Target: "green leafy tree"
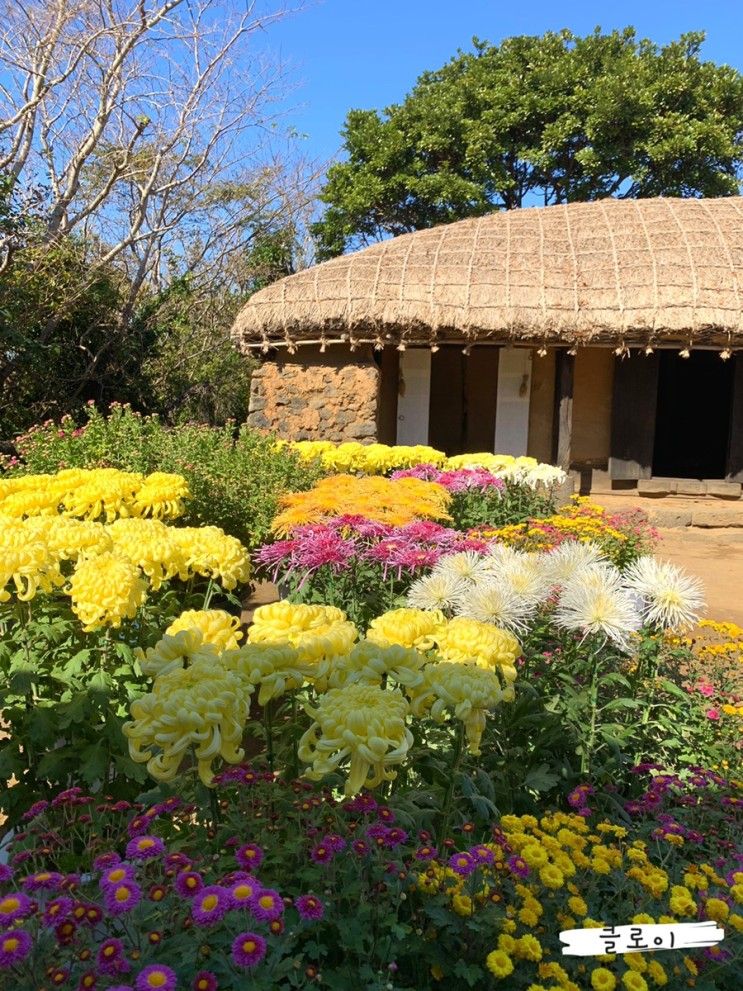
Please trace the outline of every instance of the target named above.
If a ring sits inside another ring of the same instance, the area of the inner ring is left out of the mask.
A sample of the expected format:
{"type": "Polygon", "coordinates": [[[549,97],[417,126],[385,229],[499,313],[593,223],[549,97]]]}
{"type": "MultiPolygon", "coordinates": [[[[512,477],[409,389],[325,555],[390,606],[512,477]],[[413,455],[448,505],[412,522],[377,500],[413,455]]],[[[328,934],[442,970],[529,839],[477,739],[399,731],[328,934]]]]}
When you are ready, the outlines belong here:
{"type": "Polygon", "coordinates": [[[502,208],[617,197],[734,195],[738,193],[743,155],[743,76],[733,68],[700,59],[703,33],[689,33],[663,47],[637,37],[633,28],[603,34],[598,30],[583,38],[568,31],[510,38],[495,46],[475,39],[473,52],[461,52],[438,71],[423,73],[406,99],[383,110],[351,110],[342,131],[347,159],[330,167],[320,198],[328,207],[313,229],[320,257],[330,257],[377,240],[502,208]]]}

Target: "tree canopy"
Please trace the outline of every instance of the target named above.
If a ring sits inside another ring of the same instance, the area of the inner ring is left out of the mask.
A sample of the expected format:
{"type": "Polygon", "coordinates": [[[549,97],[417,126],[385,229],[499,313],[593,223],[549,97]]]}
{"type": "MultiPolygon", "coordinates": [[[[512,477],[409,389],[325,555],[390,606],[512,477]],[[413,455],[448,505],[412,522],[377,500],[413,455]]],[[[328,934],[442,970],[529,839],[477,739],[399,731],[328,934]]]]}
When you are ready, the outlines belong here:
{"type": "Polygon", "coordinates": [[[320,198],[328,207],[313,229],[320,259],[388,237],[504,208],[616,197],[733,195],[739,191],[743,153],[743,76],[733,68],[700,59],[703,33],[689,33],[665,46],[638,39],[633,28],[602,34],[600,29],[583,38],[567,31],[509,38],[497,46],[475,39],[473,52],[460,52],[439,70],[424,73],[404,100],[383,110],[350,110],[342,132],[346,159],[330,167],[320,198]]]}

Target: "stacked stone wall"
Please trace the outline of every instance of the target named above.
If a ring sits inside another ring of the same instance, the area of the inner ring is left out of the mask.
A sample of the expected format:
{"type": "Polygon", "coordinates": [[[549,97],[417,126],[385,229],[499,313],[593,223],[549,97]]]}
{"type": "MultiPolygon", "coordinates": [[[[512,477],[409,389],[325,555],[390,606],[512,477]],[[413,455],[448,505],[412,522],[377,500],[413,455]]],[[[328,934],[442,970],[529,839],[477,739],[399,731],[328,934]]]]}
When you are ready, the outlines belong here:
{"type": "Polygon", "coordinates": [[[324,439],[336,442],[349,441],[373,442],[377,435],[377,408],[379,385],[379,369],[371,356],[342,355],[337,353],[326,360],[326,355],[290,356],[274,361],[267,360],[253,372],[248,421],[249,425],[291,440],[324,439]]]}

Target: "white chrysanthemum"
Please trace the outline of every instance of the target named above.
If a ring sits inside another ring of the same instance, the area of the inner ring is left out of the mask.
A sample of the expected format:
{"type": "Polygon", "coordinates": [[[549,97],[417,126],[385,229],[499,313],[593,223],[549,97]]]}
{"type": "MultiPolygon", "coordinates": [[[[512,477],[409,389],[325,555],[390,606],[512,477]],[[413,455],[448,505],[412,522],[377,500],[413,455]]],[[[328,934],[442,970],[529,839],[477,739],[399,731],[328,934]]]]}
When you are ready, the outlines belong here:
{"type": "Polygon", "coordinates": [[[534,604],[516,593],[511,584],[492,579],[479,583],[469,590],[457,611],[458,615],[489,623],[512,630],[522,631],[535,611],[534,604]]]}
{"type": "Polygon", "coordinates": [[[585,637],[592,634],[603,636],[612,641],[622,649],[628,649],[628,636],[641,626],[641,617],[631,592],[622,586],[613,570],[596,567],[578,573],[563,592],[555,612],[555,623],[564,629],[582,632],[585,637]]]}
{"type": "Polygon", "coordinates": [[[505,564],[519,561],[525,555],[509,546],[501,543],[493,543],[489,547],[486,553],[482,558],[482,565],[485,574],[490,577],[499,574],[501,569],[505,564]]]}
{"type": "Polygon", "coordinates": [[[689,575],[669,562],[660,562],[649,555],[639,559],[626,570],[624,577],[626,585],[640,596],[642,601],[641,609],[643,618],[646,623],[668,629],[675,629],[693,626],[698,620],[705,603],[704,589],[700,580],[689,575]]]}
{"type": "Polygon", "coordinates": [[[563,586],[570,582],[572,578],[586,568],[607,562],[601,550],[597,544],[591,542],[565,541],[555,549],[544,553],[540,555],[545,569],[554,585],[563,586]]]}
{"type": "Polygon", "coordinates": [[[419,579],[412,584],[408,592],[407,601],[411,607],[427,610],[441,610],[445,612],[450,612],[455,609],[471,586],[467,581],[458,575],[439,571],[419,579]]]}
{"type": "Polygon", "coordinates": [[[497,574],[497,582],[512,588],[517,597],[535,608],[547,599],[551,589],[551,583],[548,576],[543,569],[538,555],[522,554],[516,559],[504,562],[497,574]]]}
{"type": "Polygon", "coordinates": [[[483,555],[474,551],[463,551],[441,557],[433,570],[432,574],[449,575],[470,582],[476,581],[486,573],[486,565],[483,555]]]}

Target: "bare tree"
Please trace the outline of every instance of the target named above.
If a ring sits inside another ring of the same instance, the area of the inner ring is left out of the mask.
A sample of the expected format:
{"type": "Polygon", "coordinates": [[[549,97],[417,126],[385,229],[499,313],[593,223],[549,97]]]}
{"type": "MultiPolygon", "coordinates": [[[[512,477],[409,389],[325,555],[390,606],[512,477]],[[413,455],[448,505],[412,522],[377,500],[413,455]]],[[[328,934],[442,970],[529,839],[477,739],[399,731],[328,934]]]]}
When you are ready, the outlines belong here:
{"type": "MultiPolygon", "coordinates": [[[[0,0],[0,149],[0,175],[8,175],[19,189],[44,189],[46,200],[41,238],[50,242],[74,236],[84,244],[92,268],[116,265],[126,274],[127,297],[121,313],[122,328],[129,322],[142,288],[159,289],[175,274],[189,272],[208,279],[231,271],[230,254],[242,250],[258,228],[293,219],[306,207],[314,178],[311,168],[276,146],[284,88],[282,68],[266,55],[264,32],[271,24],[304,4],[247,0],[47,0],[0,0]]],[[[0,350],[0,383],[6,379],[18,355],[0,350]]]]}

